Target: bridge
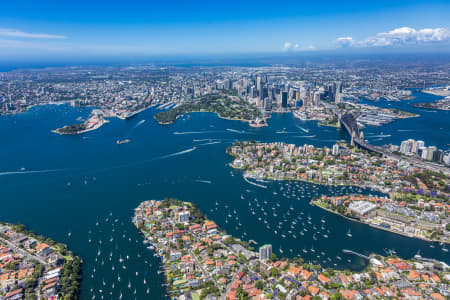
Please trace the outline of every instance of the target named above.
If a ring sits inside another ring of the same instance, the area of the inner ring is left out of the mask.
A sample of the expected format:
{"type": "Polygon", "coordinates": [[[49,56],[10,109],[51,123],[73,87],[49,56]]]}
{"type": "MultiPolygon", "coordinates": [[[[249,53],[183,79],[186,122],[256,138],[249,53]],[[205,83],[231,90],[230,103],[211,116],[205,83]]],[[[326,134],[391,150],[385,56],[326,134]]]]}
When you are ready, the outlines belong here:
{"type": "Polygon", "coordinates": [[[387,153],[380,148],[369,144],[363,139],[360,136],[358,125],[356,120],[352,113],[346,113],[340,117],[338,116],[341,125],[346,131],[349,135],[353,144],[362,149],[373,152],[383,155],[387,156],[387,153]]]}
{"type": "Polygon", "coordinates": [[[377,153],[383,156],[406,161],[415,166],[418,167],[438,172],[441,172],[448,175],[450,174],[450,168],[436,163],[421,160],[410,157],[406,157],[394,154],[390,152],[386,151],[380,147],[375,146],[368,143],[362,138],[361,139],[357,122],[354,116],[350,113],[343,114],[345,115],[336,114],[338,120],[341,125],[349,135],[351,139],[351,143],[359,148],[372,152],[377,153]]]}

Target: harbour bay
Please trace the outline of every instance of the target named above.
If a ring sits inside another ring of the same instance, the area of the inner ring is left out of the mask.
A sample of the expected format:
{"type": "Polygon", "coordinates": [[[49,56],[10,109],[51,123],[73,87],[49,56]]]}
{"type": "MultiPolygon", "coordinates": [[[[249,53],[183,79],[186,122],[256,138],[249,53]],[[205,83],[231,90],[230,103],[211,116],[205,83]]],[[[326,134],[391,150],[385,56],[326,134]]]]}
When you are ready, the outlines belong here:
{"type": "MultiPolygon", "coordinates": [[[[300,255],[307,261],[316,261],[326,266],[359,270],[365,267],[365,262],[360,258],[343,254],[343,248],[366,254],[373,252],[385,255],[386,250],[394,248],[399,256],[409,259],[420,250],[421,256],[439,259],[448,263],[450,259],[438,246],[430,249],[430,243],[400,236],[350,221],[309,205],[311,197],[322,195],[340,195],[359,191],[359,188],[323,187],[308,183],[284,182],[263,182],[265,189],[245,182],[240,172],[231,169],[227,164],[231,161],[224,149],[234,141],[252,139],[265,142],[280,141],[299,145],[308,144],[331,147],[336,141],[347,138],[344,131],[329,127],[319,127],[317,123],[296,120],[289,114],[273,114],[267,128],[250,128],[246,123],[221,119],[210,113],[195,113],[180,118],[173,125],[159,126],[153,118],[156,109],[145,111],[129,121],[113,119],[99,130],[76,136],[59,136],[49,131],[65,124],[73,123],[79,117],[87,118],[91,109],[52,105],[35,107],[23,114],[0,117],[0,137],[4,142],[0,150],[0,185],[2,189],[2,207],[0,217],[1,221],[25,223],[32,230],[65,243],[84,260],[82,296],[87,299],[93,295],[117,298],[121,292],[125,298],[144,298],[149,290],[152,299],[163,299],[165,294],[162,274],[158,274],[158,260],[142,243],[142,239],[130,222],[134,209],[142,200],[163,198],[169,196],[196,203],[206,215],[229,233],[247,240],[252,239],[260,244],[271,243],[278,255],[290,257],[300,255]],[[267,211],[275,207],[278,216],[267,220],[273,227],[282,222],[282,229],[278,235],[257,219],[265,214],[251,215],[249,204],[253,206],[257,203],[267,211]],[[310,230],[303,236],[298,235],[299,227],[290,228],[292,222],[301,212],[304,219],[311,218],[311,224],[305,223],[310,230]],[[313,226],[329,234],[313,239],[313,226]],[[115,144],[118,139],[131,139],[130,143],[122,145],[115,144]],[[350,239],[346,234],[349,228],[353,234],[350,239]],[[297,232],[296,239],[288,231],[297,232]],[[281,236],[283,230],[286,237],[281,236]]],[[[368,136],[388,133],[392,136],[378,143],[396,142],[409,138],[411,132],[400,130],[418,130],[417,138],[421,138],[429,144],[448,149],[441,134],[435,134],[429,126],[421,126],[424,116],[416,119],[399,120],[385,127],[367,129],[368,136]]],[[[427,112],[425,121],[434,119],[431,115],[444,114],[449,112],[427,112]]],[[[450,133],[448,118],[443,117],[444,131],[450,133]]],[[[365,189],[364,193],[375,193],[365,189]]]]}

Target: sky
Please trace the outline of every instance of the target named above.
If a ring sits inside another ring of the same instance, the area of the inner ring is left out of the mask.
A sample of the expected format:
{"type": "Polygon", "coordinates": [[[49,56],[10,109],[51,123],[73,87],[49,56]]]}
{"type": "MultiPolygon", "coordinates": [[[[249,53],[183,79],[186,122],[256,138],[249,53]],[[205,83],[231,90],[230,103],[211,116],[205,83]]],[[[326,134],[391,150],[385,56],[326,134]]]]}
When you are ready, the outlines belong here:
{"type": "Polygon", "coordinates": [[[214,55],[227,54],[318,52],[324,51],[359,52],[369,51],[380,52],[399,51],[450,52],[450,1],[385,0],[369,1],[320,1],[286,0],[270,1],[234,1],[194,1],[162,0],[157,1],[115,0],[79,0],[75,1],[47,0],[24,0],[18,1],[4,0],[0,10],[0,61],[23,59],[124,56],[193,55],[214,55]]]}

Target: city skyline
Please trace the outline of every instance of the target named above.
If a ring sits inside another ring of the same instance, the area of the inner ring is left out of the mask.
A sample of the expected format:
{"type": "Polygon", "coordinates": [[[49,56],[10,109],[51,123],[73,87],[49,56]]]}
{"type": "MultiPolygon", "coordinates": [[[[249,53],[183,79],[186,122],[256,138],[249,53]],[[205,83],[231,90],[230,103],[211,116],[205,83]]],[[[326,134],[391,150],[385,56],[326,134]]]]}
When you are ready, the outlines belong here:
{"type": "Polygon", "coordinates": [[[348,53],[421,52],[450,52],[450,22],[448,16],[450,5],[444,1],[411,1],[407,4],[387,1],[382,1],[369,5],[353,1],[342,3],[325,2],[317,3],[285,1],[276,5],[265,1],[246,3],[229,2],[225,5],[212,4],[202,1],[194,3],[173,2],[169,4],[155,3],[141,4],[132,1],[126,4],[80,1],[75,4],[63,4],[53,1],[41,3],[27,1],[20,3],[6,3],[0,15],[0,60],[17,59],[70,59],[82,57],[110,57],[133,56],[139,57],[169,55],[197,55],[201,54],[224,55],[258,53],[289,53],[342,52],[348,53]]]}

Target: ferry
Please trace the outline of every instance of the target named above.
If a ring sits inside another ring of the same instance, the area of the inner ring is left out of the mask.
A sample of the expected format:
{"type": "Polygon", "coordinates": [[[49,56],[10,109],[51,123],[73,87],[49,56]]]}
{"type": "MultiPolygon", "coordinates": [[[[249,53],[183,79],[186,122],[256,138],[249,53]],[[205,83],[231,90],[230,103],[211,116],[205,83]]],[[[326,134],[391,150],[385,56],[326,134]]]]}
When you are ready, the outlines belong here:
{"type": "Polygon", "coordinates": [[[125,139],[123,140],[117,140],[116,143],[117,145],[126,144],[124,143],[129,143],[132,141],[129,139],[125,139]]]}

